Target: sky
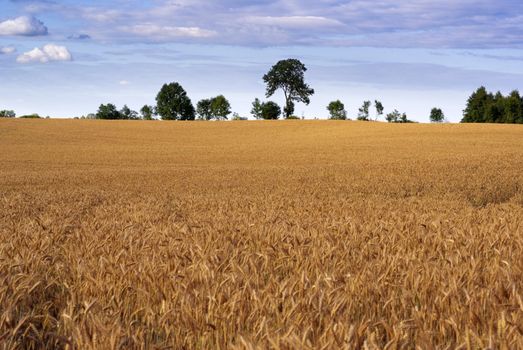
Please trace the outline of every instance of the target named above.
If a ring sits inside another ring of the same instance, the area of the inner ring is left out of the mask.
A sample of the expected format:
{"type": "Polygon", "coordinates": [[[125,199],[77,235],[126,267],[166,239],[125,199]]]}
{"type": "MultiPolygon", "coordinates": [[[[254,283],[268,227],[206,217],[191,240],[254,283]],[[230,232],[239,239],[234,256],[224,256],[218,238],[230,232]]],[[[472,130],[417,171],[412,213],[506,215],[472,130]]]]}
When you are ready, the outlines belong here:
{"type": "MultiPolygon", "coordinates": [[[[187,91],[194,104],[201,99],[223,94],[230,100],[233,111],[248,117],[254,98],[266,99],[262,76],[280,59],[297,58],[307,66],[306,81],[316,91],[309,105],[297,104],[295,114],[309,118],[327,118],[326,105],[337,98],[345,103],[349,117],[355,118],[364,100],[382,100],[386,114],[394,109],[407,113],[410,119],[427,123],[431,107],[441,107],[450,122],[459,122],[468,97],[481,84],[493,91],[501,90],[504,94],[523,87],[523,2],[514,0],[344,0],[259,0],[255,1],[153,0],[0,0],[0,109],[13,109],[18,115],[34,113],[56,117],[76,117],[95,112],[101,103],[113,103],[120,107],[126,104],[137,111],[145,104],[154,104],[156,95],[164,83],[179,82],[187,91]]],[[[269,99],[283,105],[283,94],[277,93],[269,99]]]]}

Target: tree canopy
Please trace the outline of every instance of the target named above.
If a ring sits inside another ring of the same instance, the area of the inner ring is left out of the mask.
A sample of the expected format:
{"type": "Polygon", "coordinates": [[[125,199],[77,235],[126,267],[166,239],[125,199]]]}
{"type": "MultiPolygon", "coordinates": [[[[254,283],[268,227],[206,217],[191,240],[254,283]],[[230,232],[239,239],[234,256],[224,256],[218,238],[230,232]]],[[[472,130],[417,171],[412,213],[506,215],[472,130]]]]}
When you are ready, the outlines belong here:
{"type": "Polygon", "coordinates": [[[377,120],[383,115],[384,111],[384,107],[382,103],[380,101],[376,100],[375,101],[376,116],[376,120],[377,120]]]}
{"type": "Polygon", "coordinates": [[[114,104],[109,103],[107,104],[102,104],[100,105],[96,114],[96,118],[98,119],[115,120],[122,119],[120,113],[114,104]]]}
{"type": "Polygon", "coordinates": [[[282,112],[280,106],[276,103],[272,101],[269,101],[262,104],[262,118],[266,120],[274,120],[278,119],[282,112]]]}
{"type": "Polygon", "coordinates": [[[140,110],[141,115],[142,119],[147,120],[153,120],[153,118],[155,114],[155,110],[153,106],[148,105],[144,105],[140,110]]]}
{"type": "Polygon", "coordinates": [[[124,105],[120,111],[120,119],[129,120],[136,120],[140,119],[140,118],[137,112],[133,110],[132,110],[126,105],[124,105]]]}
{"type": "Polygon", "coordinates": [[[369,101],[364,101],[363,105],[362,106],[359,110],[358,116],[357,119],[360,120],[365,121],[369,121],[369,111],[371,104],[371,102],[369,101]]]}
{"type": "Polygon", "coordinates": [[[218,120],[226,120],[231,113],[231,107],[230,103],[223,95],[219,95],[219,96],[214,97],[211,102],[211,112],[214,118],[218,120]]]}
{"type": "Polygon", "coordinates": [[[294,102],[301,102],[308,105],[310,102],[310,98],[314,93],[314,89],[310,88],[305,82],[305,73],[307,69],[303,63],[296,59],[286,59],[278,62],[272,67],[268,73],[264,75],[263,79],[266,84],[266,97],[269,98],[279,89],[283,91],[285,98],[284,114],[285,118],[288,118],[294,114],[294,102]]]}
{"type": "Polygon", "coordinates": [[[137,112],[131,109],[126,105],[120,110],[113,104],[109,103],[107,104],[101,104],[98,109],[97,113],[95,115],[95,119],[114,120],[136,120],[140,119],[140,118],[137,112]]]}
{"type": "Polygon", "coordinates": [[[252,104],[251,115],[256,119],[263,119],[262,111],[263,107],[261,101],[257,98],[256,97],[252,104]]]}
{"type": "Polygon", "coordinates": [[[203,99],[198,102],[197,105],[196,111],[199,119],[204,120],[209,120],[213,119],[220,120],[226,120],[231,113],[231,107],[229,101],[222,95],[220,95],[215,97],[207,99],[203,99]]]}
{"type": "Polygon", "coordinates": [[[327,110],[329,111],[330,115],[330,119],[335,120],[346,120],[347,118],[347,113],[344,105],[340,100],[336,100],[329,103],[328,107],[327,105],[327,110]]]}
{"type": "Polygon", "coordinates": [[[208,120],[212,119],[211,106],[212,102],[211,99],[201,99],[197,104],[196,111],[197,116],[198,114],[198,119],[203,120],[208,120]]]}
{"type": "Polygon", "coordinates": [[[261,102],[257,97],[253,102],[251,112],[252,116],[256,119],[274,120],[278,119],[281,114],[281,110],[280,106],[276,103],[272,101],[265,102],[261,102]]]}
{"type": "Polygon", "coordinates": [[[434,108],[431,110],[430,117],[430,121],[434,123],[440,123],[444,121],[445,120],[445,116],[443,112],[440,108],[434,108]]]}
{"type": "Polygon", "coordinates": [[[158,114],[165,120],[195,120],[195,110],[193,105],[185,90],[183,88],[179,83],[174,82],[172,83],[163,85],[156,98],[157,105],[156,108],[158,114]]]}
{"type": "Polygon", "coordinates": [[[474,91],[468,100],[461,123],[514,123],[523,124],[523,100],[518,90],[513,91],[505,97],[500,91],[495,94],[489,92],[483,86],[474,91]]]}

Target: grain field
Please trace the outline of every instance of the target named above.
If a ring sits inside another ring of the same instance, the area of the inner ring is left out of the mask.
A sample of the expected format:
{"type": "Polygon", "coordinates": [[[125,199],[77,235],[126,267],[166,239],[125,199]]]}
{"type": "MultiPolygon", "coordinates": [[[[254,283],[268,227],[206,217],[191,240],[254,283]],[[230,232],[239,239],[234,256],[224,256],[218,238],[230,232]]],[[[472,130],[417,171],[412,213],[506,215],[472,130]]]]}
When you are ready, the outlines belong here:
{"type": "Polygon", "coordinates": [[[312,121],[240,122],[170,122],[55,120],[0,120],[0,349],[523,349],[523,126],[508,125],[393,125],[381,123],[312,121]]]}

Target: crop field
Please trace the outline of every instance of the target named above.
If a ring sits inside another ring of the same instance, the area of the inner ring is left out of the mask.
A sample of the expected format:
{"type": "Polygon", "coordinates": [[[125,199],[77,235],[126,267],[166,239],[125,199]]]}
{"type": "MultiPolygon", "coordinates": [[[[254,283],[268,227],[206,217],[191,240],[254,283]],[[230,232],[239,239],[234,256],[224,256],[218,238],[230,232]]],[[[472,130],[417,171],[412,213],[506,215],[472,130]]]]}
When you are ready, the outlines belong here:
{"type": "Polygon", "coordinates": [[[0,120],[0,349],[481,349],[523,349],[523,126],[510,125],[438,125],[319,121],[235,122],[169,122],[61,120],[0,120]]]}

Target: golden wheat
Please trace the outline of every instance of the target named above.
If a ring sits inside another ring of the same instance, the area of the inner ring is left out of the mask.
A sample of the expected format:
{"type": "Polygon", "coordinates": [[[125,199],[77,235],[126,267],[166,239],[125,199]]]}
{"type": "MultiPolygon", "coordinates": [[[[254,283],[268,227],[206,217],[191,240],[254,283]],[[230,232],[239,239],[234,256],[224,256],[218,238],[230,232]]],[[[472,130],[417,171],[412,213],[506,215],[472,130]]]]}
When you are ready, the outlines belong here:
{"type": "Polygon", "coordinates": [[[0,343],[2,349],[373,349],[512,349],[523,348],[523,127],[502,125],[391,125],[376,123],[315,121],[194,123],[30,120],[0,120],[0,343]]]}

